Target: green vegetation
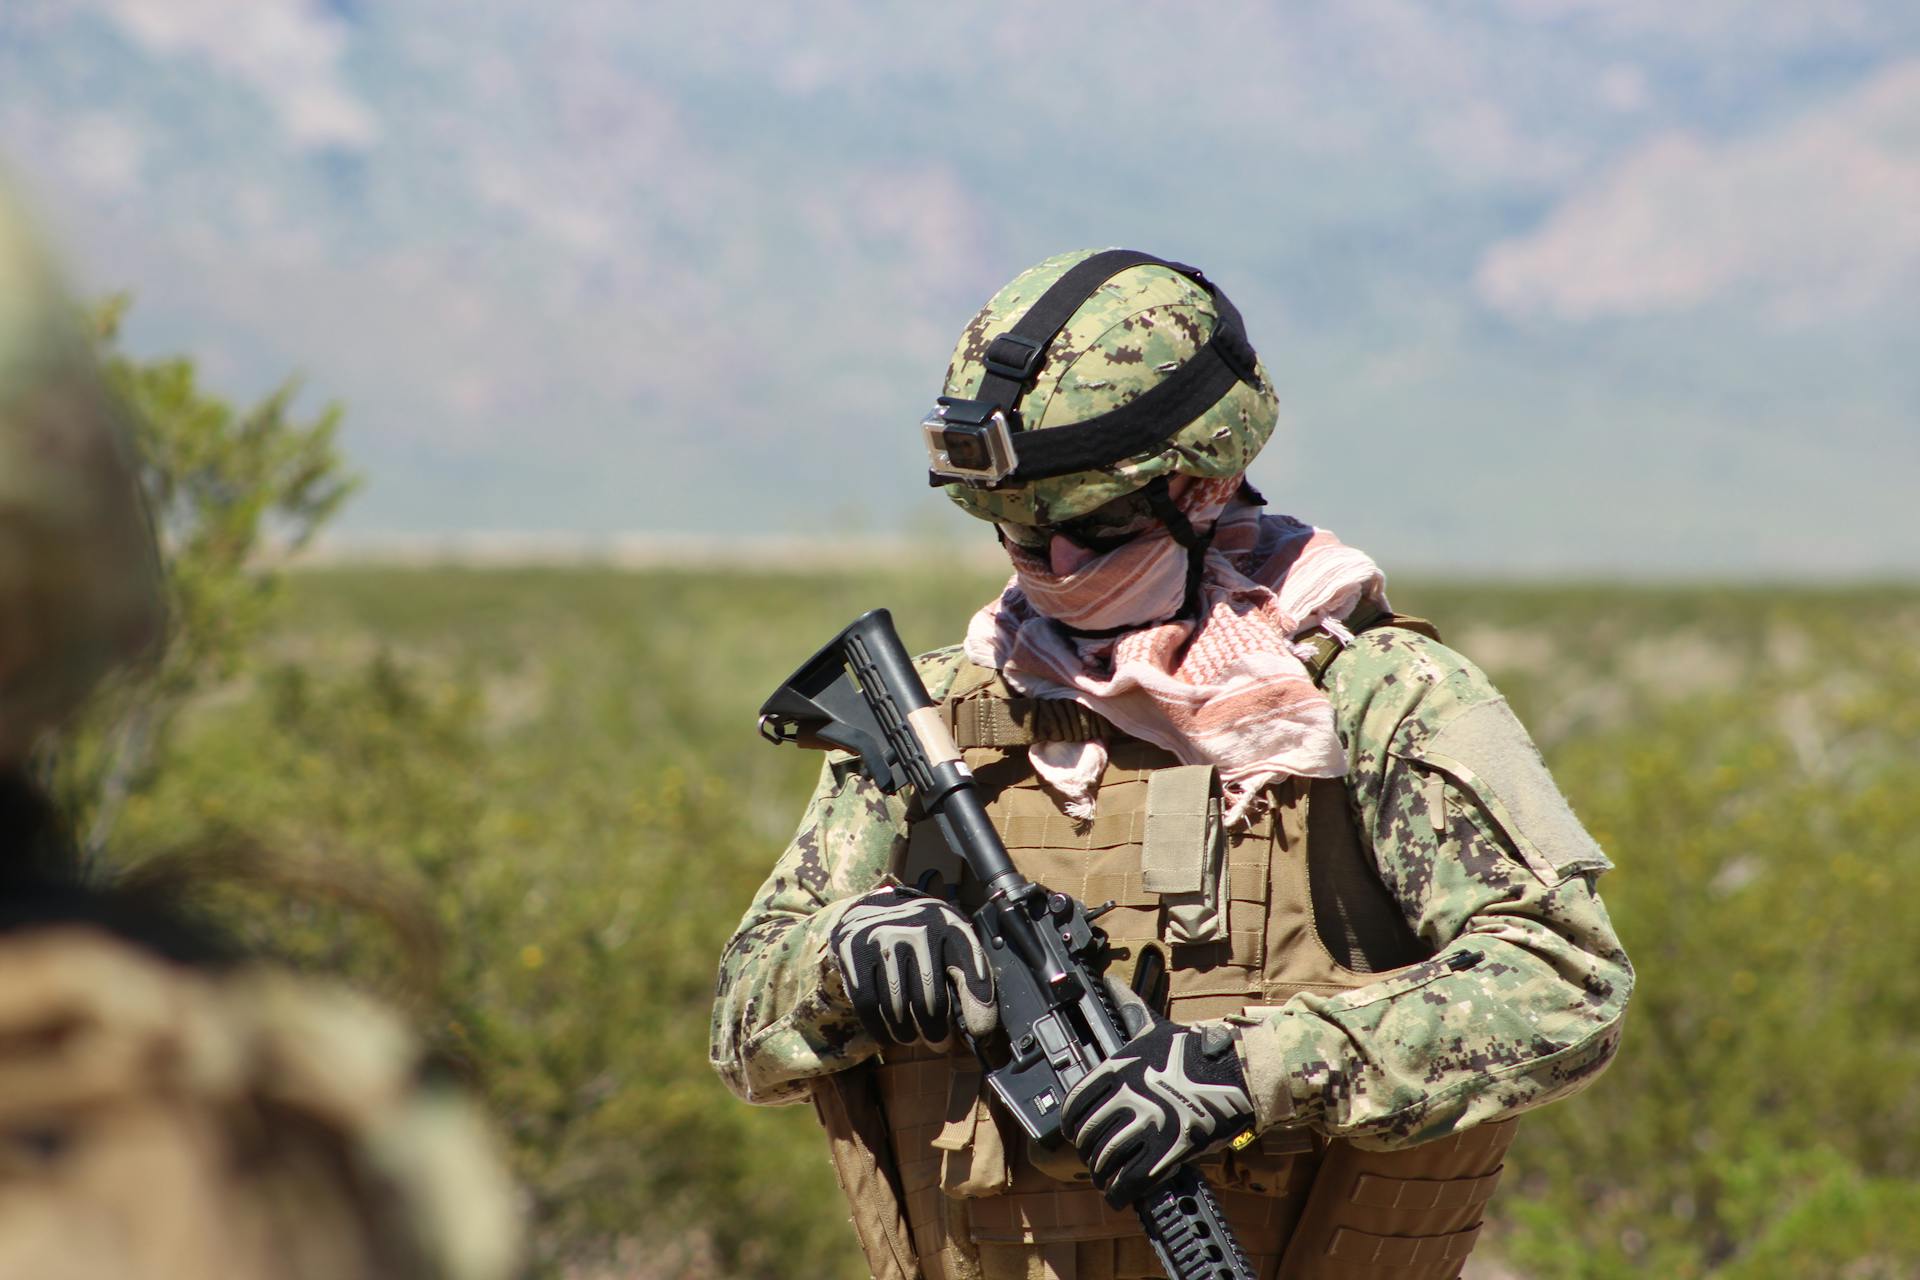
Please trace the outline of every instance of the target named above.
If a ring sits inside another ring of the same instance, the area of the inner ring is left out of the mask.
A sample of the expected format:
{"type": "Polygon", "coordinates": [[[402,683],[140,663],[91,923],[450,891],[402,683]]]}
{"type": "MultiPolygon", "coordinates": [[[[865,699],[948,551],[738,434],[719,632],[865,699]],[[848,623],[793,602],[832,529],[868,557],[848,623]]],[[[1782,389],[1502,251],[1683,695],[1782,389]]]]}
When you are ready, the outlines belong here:
{"type": "MultiPolygon", "coordinates": [[[[337,410],[298,421],[290,383],[244,411],[199,386],[190,361],[131,362],[113,348],[120,303],[95,313],[104,361],[140,419],[142,472],[170,575],[172,643],[154,665],[115,680],[41,760],[48,778],[77,816],[87,853],[123,868],[157,852],[191,849],[222,883],[214,902],[254,944],[409,1002],[445,1056],[489,1098],[527,1192],[537,1274],[557,1278],[863,1275],[811,1116],[735,1104],[705,1066],[708,996],[719,948],[785,841],[818,762],[759,742],[752,711],[774,682],[857,611],[887,603],[915,648],[950,641],[998,582],[979,575],[418,571],[272,572],[260,554],[269,541],[298,547],[326,523],[353,485],[333,447],[337,410]]],[[[1491,1223],[1494,1248],[1531,1280],[1636,1276],[1872,1280],[1920,1274],[1920,945],[1908,904],[1920,876],[1920,648],[1920,589],[1716,590],[1414,586],[1394,595],[1489,669],[1531,727],[1577,808],[1620,866],[1604,890],[1641,977],[1623,1053],[1593,1090],[1529,1120],[1491,1223]]]]}
{"type": "MultiPolygon", "coordinates": [[[[169,570],[172,642],[154,665],[114,682],[42,760],[95,858],[190,848],[219,876],[218,906],[253,943],[409,1001],[444,1053],[489,1097],[529,1196],[538,1272],[550,1276],[861,1275],[810,1116],[734,1104],[705,1067],[706,1012],[717,950],[788,835],[816,761],[759,743],[751,713],[779,676],[858,610],[888,603],[917,648],[950,640],[997,583],[990,577],[563,572],[329,572],[287,580],[261,563],[269,539],[298,547],[326,523],[352,485],[333,446],[337,410],[297,421],[291,383],[242,412],[199,385],[190,361],[128,361],[113,348],[120,307],[96,314],[108,373],[139,414],[142,475],[169,570]]],[[[1920,621],[1920,591],[1797,592],[1414,587],[1395,599],[1432,618],[1505,687],[1619,869],[1605,889],[1642,976],[1625,1050],[1592,1092],[1533,1119],[1518,1146],[1494,1225],[1499,1250],[1532,1277],[1893,1277],[1920,1268],[1920,982],[1905,889],[1920,880],[1920,793],[1906,783],[1920,748],[1920,651],[1891,641],[1920,621]]]]}
{"type": "Polygon", "coordinates": [[[97,355],[108,383],[130,411],[137,471],[166,573],[168,632],[166,646],[144,667],[113,681],[41,752],[40,769],[72,819],[87,863],[99,861],[109,844],[126,798],[147,784],[175,716],[187,701],[244,671],[274,613],[281,576],[263,562],[270,541],[286,552],[301,549],[331,519],[357,483],[334,446],[341,410],[334,404],[303,422],[291,410],[299,382],[290,378],[255,404],[241,410],[201,384],[193,361],[185,357],[140,361],[123,354],[117,340],[129,299],[121,295],[97,305],[88,317],[97,355]]]}
{"type": "MultiPolygon", "coordinates": [[[[736,1104],[705,1067],[707,1003],[718,949],[790,832],[816,761],[758,741],[751,713],[768,688],[860,609],[887,603],[918,648],[950,640],[996,583],[976,574],[927,583],[882,573],[820,575],[352,570],[296,574],[253,670],[191,703],[151,784],[128,799],[116,841],[125,849],[252,842],[308,879],[417,903],[443,941],[435,966],[353,911],[302,895],[245,894],[232,907],[256,940],[413,1001],[435,1038],[488,1095],[527,1187],[542,1276],[858,1276],[860,1270],[811,1115],[736,1104]]],[[[1582,1098],[1543,1111],[1526,1126],[1495,1213],[1495,1247],[1527,1277],[1893,1277],[1920,1270],[1920,944],[1908,904],[1920,876],[1920,652],[1903,640],[1920,620],[1920,592],[1414,587],[1394,594],[1489,668],[1537,734],[1569,794],[1620,865],[1604,889],[1641,976],[1626,1043],[1616,1066],[1582,1098]]]]}

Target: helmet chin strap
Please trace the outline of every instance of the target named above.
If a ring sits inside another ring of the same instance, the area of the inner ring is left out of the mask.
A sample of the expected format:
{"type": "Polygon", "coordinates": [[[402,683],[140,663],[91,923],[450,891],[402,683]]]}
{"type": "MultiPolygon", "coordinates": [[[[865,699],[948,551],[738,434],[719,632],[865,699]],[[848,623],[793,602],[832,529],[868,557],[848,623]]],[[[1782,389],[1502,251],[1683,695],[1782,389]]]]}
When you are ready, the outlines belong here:
{"type": "MultiPolygon", "coordinates": [[[[1205,558],[1214,536],[1215,526],[1198,532],[1171,496],[1169,478],[1163,474],[1148,482],[1141,492],[1155,516],[1166,528],[1173,541],[1187,550],[1187,575],[1182,609],[1169,620],[1179,620],[1198,617],[1205,558]]],[[[1074,636],[1091,639],[1111,638],[1139,628],[1137,624],[1094,630],[1080,629],[1057,624],[1074,636]]]]}
{"type": "Polygon", "coordinates": [[[1143,494],[1151,509],[1167,528],[1174,541],[1186,549],[1188,554],[1188,568],[1185,595],[1182,609],[1177,618],[1198,617],[1199,596],[1206,554],[1212,542],[1216,526],[1211,526],[1203,533],[1196,531],[1188,517],[1171,498],[1169,477],[1163,474],[1156,477],[1145,486],[1143,494]]]}

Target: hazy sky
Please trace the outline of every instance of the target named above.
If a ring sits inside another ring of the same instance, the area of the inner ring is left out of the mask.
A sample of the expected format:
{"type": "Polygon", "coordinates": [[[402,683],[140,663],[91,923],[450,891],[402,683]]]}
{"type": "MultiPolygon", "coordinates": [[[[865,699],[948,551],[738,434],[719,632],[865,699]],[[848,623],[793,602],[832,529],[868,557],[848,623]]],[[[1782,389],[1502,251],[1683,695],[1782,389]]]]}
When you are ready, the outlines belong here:
{"type": "Polygon", "coordinates": [[[926,486],[916,433],[961,325],[999,284],[1030,262],[1069,247],[1121,244],[1200,264],[1234,296],[1282,393],[1284,430],[1253,472],[1276,506],[1334,529],[1392,567],[1808,574],[1920,571],[1920,5],[1866,0],[1509,0],[1483,3],[902,5],[643,4],[627,0],[0,0],[0,153],[38,206],[85,288],[136,292],[129,339],[138,352],[192,351],[217,385],[252,395],[293,370],[348,407],[347,447],[371,481],[342,523],[357,534],[483,530],[775,532],[925,529],[979,537],[926,486]]]}

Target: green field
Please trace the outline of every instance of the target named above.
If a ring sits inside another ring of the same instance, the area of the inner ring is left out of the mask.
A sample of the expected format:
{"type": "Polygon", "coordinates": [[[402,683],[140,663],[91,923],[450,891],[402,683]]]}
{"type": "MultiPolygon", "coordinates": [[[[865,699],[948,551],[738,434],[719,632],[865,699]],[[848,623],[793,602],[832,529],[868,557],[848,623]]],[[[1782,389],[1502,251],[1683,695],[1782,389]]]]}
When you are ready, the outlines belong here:
{"type": "MultiPolygon", "coordinates": [[[[539,1276],[863,1276],[810,1114],[735,1104],[705,1066],[707,1006],[718,949],[787,838],[818,762],[758,740],[752,711],[774,683],[847,619],[873,605],[891,606],[911,647],[950,642],[997,582],[970,572],[927,582],[877,572],[818,575],[434,570],[299,573],[264,662],[191,708],[154,784],[129,804],[116,842],[123,851],[225,844],[289,881],[334,885],[347,902],[299,889],[242,890],[229,906],[256,940],[408,1000],[439,1045],[488,1097],[525,1186],[539,1276]],[[356,902],[411,903],[393,927],[356,902]],[[438,925],[434,954],[406,913],[438,925]]],[[[1490,671],[1534,731],[1569,796],[1619,866],[1602,886],[1641,977],[1622,1056],[1595,1088],[1527,1125],[1496,1208],[1492,1248],[1525,1276],[1920,1276],[1920,787],[1920,590],[1619,589],[1412,585],[1393,594],[1490,671]]]]}

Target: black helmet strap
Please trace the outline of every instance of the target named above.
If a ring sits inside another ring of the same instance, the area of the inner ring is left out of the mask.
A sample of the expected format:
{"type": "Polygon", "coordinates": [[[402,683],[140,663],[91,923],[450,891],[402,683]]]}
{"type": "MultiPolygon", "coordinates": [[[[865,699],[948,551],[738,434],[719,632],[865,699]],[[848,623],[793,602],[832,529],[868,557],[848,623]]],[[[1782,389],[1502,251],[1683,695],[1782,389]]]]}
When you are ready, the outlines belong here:
{"type": "Polygon", "coordinates": [[[1236,306],[1197,269],[1134,250],[1114,249],[1096,253],[1076,264],[1048,288],[1008,331],[992,340],[984,355],[985,373],[975,401],[1003,412],[1017,442],[1018,466],[1000,483],[1011,485],[1097,468],[1144,452],[1168,440],[1209,409],[1238,382],[1258,385],[1254,356],[1236,306]],[[1207,290],[1215,303],[1216,321],[1208,343],[1166,378],[1124,405],[1085,421],[1042,431],[1020,431],[1018,408],[1050,346],[1075,313],[1109,279],[1132,266],[1159,265],[1185,276],[1207,290]]]}
{"type": "MultiPolygon", "coordinates": [[[[1197,618],[1206,556],[1213,539],[1216,525],[1202,532],[1195,530],[1190,520],[1171,497],[1169,477],[1162,475],[1154,478],[1141,490],[1154,514],[1167,529],[1173,541],[1187,550],[1187,573],[1182,607],[1173,619],[1197,618]]],[[[1105,629],[1089,630],[1057,624],[1072,635],[1089,639],[1111,638],[1138,629],[1143,624],[1129,624],[1105,629]]]]}
{"type": "Polygon", "coordinates": [[[1143,494],[1155,516],[1164,524],[1173,540],[1188,551],[1187,576],[1182,610],[1178,617],[1196,616],[1199,608],[1199,597],[1206,555],[1212,543],[1217,523],[1203,533],[1195,531],[1190,520],[1171,497],[1169,478],[1164,474],[1156,477],[1145,486],[1143,494]]]}

